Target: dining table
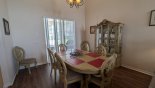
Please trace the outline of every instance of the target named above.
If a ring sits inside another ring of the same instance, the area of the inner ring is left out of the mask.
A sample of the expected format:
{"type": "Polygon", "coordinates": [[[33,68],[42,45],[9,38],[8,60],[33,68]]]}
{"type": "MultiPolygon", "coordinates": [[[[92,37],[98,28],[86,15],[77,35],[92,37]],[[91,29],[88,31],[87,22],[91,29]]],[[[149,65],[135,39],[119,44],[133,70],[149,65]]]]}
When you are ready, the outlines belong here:
{"type": "Polygon", "coordinates": [[[89,75],[98,74],[99,74],[99,72],[103,65],[105,60],[106,60],[106,57],[101,55],[99,55],[93,52],[83,51],[85,50],[75,49],[77,50],[73,50],[80,53],[79,55],[71,55],[72,51],[58,52],[58,54],[65,63],[67,67],[68,68],[76,72],[80,73],[84,75],[85,84],[85,88],[88,88],[88,84],[87,80],[89,79],[89,75]]]}

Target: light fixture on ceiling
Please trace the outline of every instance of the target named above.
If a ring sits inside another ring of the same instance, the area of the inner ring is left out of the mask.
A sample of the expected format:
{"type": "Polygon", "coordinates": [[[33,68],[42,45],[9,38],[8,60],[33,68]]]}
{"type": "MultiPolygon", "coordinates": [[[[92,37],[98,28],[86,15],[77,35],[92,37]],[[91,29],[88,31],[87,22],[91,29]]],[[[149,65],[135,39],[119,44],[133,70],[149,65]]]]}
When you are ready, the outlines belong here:
{"type": "Polygon", "coordinates": [[[66,0],[68,4],[69,4],[71,8],[75,6],[77,9],[80,5],[81,7],[84,3],[83,0],[66,0]]]}

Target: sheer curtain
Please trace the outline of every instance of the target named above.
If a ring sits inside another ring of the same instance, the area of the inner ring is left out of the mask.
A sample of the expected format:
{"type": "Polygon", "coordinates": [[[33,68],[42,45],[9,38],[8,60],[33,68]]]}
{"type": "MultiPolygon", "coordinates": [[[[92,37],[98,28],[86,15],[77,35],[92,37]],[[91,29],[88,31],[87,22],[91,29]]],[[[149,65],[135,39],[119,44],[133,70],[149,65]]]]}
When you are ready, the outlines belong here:
{"type": "Polygon", "coordinates": [[[46,37],[47,47],[57,51],[58,49],[58,45],[60,44],[64,44],[66,45],[68,50],[75,49],[75,22],[73,21],[67,20],[57,19],[49,18],[45,18],[45,25],[46,37]]]}

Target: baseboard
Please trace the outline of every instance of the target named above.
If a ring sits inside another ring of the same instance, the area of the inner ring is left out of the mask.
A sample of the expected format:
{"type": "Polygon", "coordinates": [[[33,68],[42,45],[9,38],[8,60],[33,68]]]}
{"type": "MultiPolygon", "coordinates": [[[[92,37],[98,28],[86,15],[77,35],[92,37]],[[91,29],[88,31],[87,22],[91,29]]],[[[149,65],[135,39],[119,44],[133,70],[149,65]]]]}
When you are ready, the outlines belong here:
{"type": "MultiPolygon", "coordinates": [[[[6,84],[6,86],[5,84],[3,88],[8,88],[8,87],[13,85],[15,81],[17,74],[16,72],[14,78],[12,81],[12,82],[6,84]]],[[[46,63],[38,63],[37,66],[45,64],[48,64],[46,63]]],[[[24,68],[19,68],[22,69],[24,68]]],[[[32,67],[33,67],[33,66],[32,65],[32,67]]]]}
{"type": "Polygon", "coordinates": [[[151,76],[155,76],[155,74],[151,72],[146,71],[136,68],[130,66],[122,65],[120,66],[133,70],[146,74],[151,76]]]}

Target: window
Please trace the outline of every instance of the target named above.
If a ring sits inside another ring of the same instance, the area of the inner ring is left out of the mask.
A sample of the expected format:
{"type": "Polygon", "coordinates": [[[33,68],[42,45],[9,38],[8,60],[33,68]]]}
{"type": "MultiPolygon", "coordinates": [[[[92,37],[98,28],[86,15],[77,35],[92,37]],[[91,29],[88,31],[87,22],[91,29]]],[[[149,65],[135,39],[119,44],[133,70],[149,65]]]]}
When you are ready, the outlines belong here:
{"type": "Polygon", "coordinates": [[[57,51],[58,49],[58,45],[61,44],[65,44],[67,46],[67,50],[70,50],[75,48],[75,22],[73,21],[67,20],[55,19],[49,18],[45,18],[45,23],[46,33],[47,47],[48,47],[52,49],[57,51]]]}

